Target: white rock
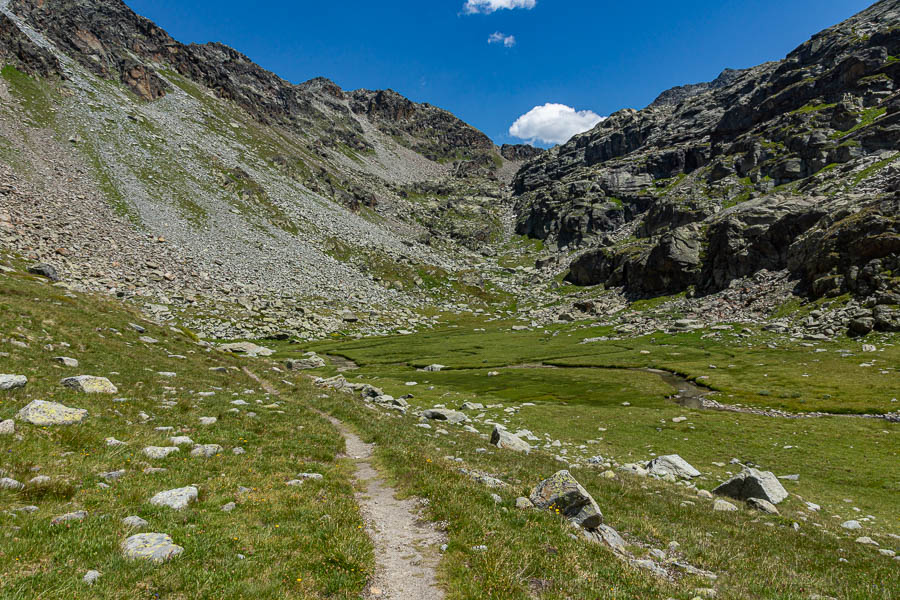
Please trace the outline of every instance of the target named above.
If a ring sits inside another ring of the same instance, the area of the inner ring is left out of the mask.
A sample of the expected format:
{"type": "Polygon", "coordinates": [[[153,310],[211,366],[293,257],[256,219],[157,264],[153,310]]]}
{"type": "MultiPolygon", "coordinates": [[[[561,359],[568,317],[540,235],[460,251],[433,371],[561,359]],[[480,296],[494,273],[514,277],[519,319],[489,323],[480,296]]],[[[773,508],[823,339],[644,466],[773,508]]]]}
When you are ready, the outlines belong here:
{"type": "Polygon", "coordinates": [[[179,452],[179,448],[175,446],[167,447],[148,446],[142,450],[143,454],[149,458],[154,459],[163,459],[174,453],[179,452]]]}
{"type": "Polygon", "coordinates": [[[0,390],[4,391],[9,390],[23,388],[27,384],[28,380],[26,376],[6,374],[0,374],[0,390]]]}
{"type": "Polygon", "coordinates": [[[189,503],[196,501],[198,494],[197,488],[193,486],[174,489],[161,492],[157,494],[150,499],[150,503],[155,506],[165,506],[177,510],[181,510],[187,507],[189,503]]]}
{"type": "Polygon", "coordinates": [[[182,547],[175,545],[171,537],[165,534],[155,533],[146,533],[132,536],[126,539],[122,545],[123,554],[128,558],[146,560],[156,563],[162,563],[181,554],[184,550],[182,547]]]}

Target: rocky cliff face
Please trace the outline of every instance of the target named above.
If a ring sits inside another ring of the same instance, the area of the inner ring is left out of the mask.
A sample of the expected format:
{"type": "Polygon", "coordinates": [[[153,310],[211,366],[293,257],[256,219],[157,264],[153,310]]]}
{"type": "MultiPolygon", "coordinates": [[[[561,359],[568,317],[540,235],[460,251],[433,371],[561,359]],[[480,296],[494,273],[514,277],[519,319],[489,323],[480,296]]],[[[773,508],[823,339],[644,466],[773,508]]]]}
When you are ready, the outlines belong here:
{"type": "MultiPolygon", "coordinates": [[[[259,67],[240,52],[218,43],[184,45],[118,0],[0,0],[0,161],[10,193],[0,195],[0,217],[11,226],[2,230],[4,247],[54,265],[70,284],[164,305],[227,301],[243,319],[233,319],[217,308],[219,323],[202,329],[206,334],[231,337],[274,333],[281,322],[296,335],[323,328],[314,315],[335,315],[335,302],[364,315],[374,331],[389,321],[409,321],[409,308],[472,299],[455,273],[470,270],[507,232],[511,203],[507,185],[526,156],[523,150],[505,158],[485,135],[439,107],[416,103],[392,91],[345,91],[324,77],[294,85],[259,67]],[[299,311],[286,298],[302,298],[309,311],[299,311]],[[121,248],[142,248],[126,257],[121,248]]],[[[341,321],[331,317],[329,328],[341,327],[341,321]]]]}
{"type": "Polygon", "coordinates": [[[702,292],[721,289],[737,278],[762,270],[790,269],[813,294],[856,292],[866,294],[897,288],[896,265],[900,247],[896,194],[900,183],[900,0],[882,0],[858,15],[811,38],[783,60],[740,71],[725,71],[715,82],[669,90],[644,110],[622,110],[583,134],[527,163],[515,177],[519,233],[552,241],[562,248],[584,250],[573,260],[568,278],[576,284],[622,286],[635,295],[673,293],[692,288],[702,292]],[[870,273],[861,287],[858,276],[870,273]]]}

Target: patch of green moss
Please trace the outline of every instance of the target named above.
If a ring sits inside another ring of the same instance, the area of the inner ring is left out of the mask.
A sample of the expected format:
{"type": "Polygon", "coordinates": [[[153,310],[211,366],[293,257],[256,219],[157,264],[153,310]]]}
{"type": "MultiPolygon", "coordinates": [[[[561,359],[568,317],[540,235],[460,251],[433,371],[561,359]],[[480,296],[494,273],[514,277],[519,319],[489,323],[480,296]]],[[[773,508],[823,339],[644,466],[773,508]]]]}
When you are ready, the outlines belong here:
{"type": "Polygon", "coordinates": [[[0,75],[5,80],[11,93],[15,96],[33,124],[40,127],[48,127],[54,122],[55,116],[54,106],[55,94],[47,83],[23,73],[11,65],[7,65],[0,71],[0,75]]]}

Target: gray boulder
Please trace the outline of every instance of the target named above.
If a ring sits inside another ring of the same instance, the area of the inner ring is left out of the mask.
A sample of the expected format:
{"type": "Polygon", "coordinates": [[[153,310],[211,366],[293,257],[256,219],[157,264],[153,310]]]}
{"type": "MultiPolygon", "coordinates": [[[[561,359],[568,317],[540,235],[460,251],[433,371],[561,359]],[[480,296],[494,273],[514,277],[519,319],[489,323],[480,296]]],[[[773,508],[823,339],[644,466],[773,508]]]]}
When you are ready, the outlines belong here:
{"type": "Polygon", "coordinates": [[[119,391],[106,377],[98,377],[86,375],[66,378],[60,381],[62,385],[84,393],[92,393],[115,394],[119,391]]]}
{"type": "Polygon", "coordinates": [[[456,424],[468,421],[468,417],[464,414],[457,411],[446,409],[430,409],[423,411],[422,416],[427,419],[434,420],[445,421],[451,424],[456,424]]]}
{"type": "Polygon", "coordinates": [[[55,267],[49,264],[43,263],[39,263],[31,266],[27,268],[28,273],[46,278],[54,282],[58,282],[60,279],[57,271],[55,267]]]}
{"type": "Polygon", "coordinates": [[[562,470],[537,485],[532,492],[529,498],[536,508],[557,511],[574,523],[586,529],[595,529],[602,524],[603,517],[598,505],[590,495],[567,470],[562,470]]]}
{"type": "Polygon", "coordinates": [[[0,479],[0,489],[19,490],[24,489],[25,485],[15,479],[4,477],[0,479]]]}
{"type": "Polygon", "coordinates": [[[521,452],[530,452],[531,446],[525,441],[513,434],[502,428],[495,426],[492,432],[490,443],[500,448],[503,448],[521,452]]]}
{"type": "Polygon", "coordinates": [[[150,503],[155,506],[163,506],[171,508],[175,510],[181,510],[185,508],[198,497],[198,491],[196,487],[192,486],[164,491],[157,494],[150,499],[150,503]]]}
{"type": "Polygon", "coordinates": [[[326,361],[322,358],[318,356],[312,356],[304,359],[290,359],[285,362],[286,367],[290,370],[310,370],[326,367],[326,361]]]}
{"type": "Polygon", "coordinates": [[[745,470],[713,490],[714,494],[725,496],[745,501],[751,498],[758,498],[776,505],[787,498],[788,494],[774,474],[770,472],[764,472],[751,468],[746,468],[745,470]]]}
{"type": "Polygon", "coordinates": [[[0,374],[0,390],[6,391],[8,390],[24,388],[28,381],[27,376],[7,374],[0,374]]]}
{"type": "Polygon", "coordinates": [[[146,533],[134,535],[128,538],[122,543],[122,548],[125,558],[145,560],[156,563],[162,563],[181,554],[185,548],[174,544],[173,540],[169,535],[157,533],[146,533]]]}
{"type": "Polygon", "coordinates": [[[0,435],[13,435],[15,432],[15,423],[12,419],[8,419],[0,422],[0,435]]]}
{"type": "Polygon", "coordinates": [[[216,455],[222,452],[223,450],[222,446],[215,444],[207,444],[203,445],[196,445],[192,450],[190,454],[193,457],[201,457],[208,458],[216,455]]]}
{"type": "Polygon", "coordinates": [[[164,447],[150,446],[144,448],[142,451],[145,456],[152,459],[162,459],[172,454],[180,451],[177,446],[164,447]]]}
{"type": "Polygon", "coordinates": [[[688,479],[700,476],[700,472],[678,455],[667,455],[653,459],[648,463],[646,468],[651,476],[662,477],[668,474],[684,479],[688,479]]]}
{"type": "Polygon", "coordinates": [[[39,426],[58,425],[68,425],[80,423],[88,416],[88,411],[84,409],[71,408],[58,403],[50,402],[39,400],[34,400],[16,414],[17,419],[39,426]]]}

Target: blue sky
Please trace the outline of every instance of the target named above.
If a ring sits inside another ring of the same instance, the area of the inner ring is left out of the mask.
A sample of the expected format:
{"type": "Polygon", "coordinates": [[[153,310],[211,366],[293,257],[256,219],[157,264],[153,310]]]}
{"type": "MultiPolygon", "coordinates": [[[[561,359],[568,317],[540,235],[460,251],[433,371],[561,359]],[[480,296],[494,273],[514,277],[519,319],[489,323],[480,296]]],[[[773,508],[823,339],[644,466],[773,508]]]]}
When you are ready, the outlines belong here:
{"type": "MultiPolygon", "coordinates": [[[[124,0],[132,9],[156,22],[182,43],[216,41],[228,44],[289,81],[300,82],[322,75],[345,88],[393,89],[414,100],[443,107],[486,133],[499,144],[520,142],[509,134],[510,125],[535,107],[553,103],[604,116],[622,108],[647,106],[660,91],[672,86],[710,80],[726,67],[741,68],[780,58],[814,34],[871,5],[868,0],[648,0],[627,2],[602,0],[306,0],[255,2],[228,0],[124,0]]],[[[542,114],[532,113],[517,130],[524,137],[537,131],[548,137],[560,136],[553,124],[585,128],[595,119],[591,114],[570,112],[557,107],[542,114]],[[532,117],[549,118],[550,135],[532,117]]]]}

